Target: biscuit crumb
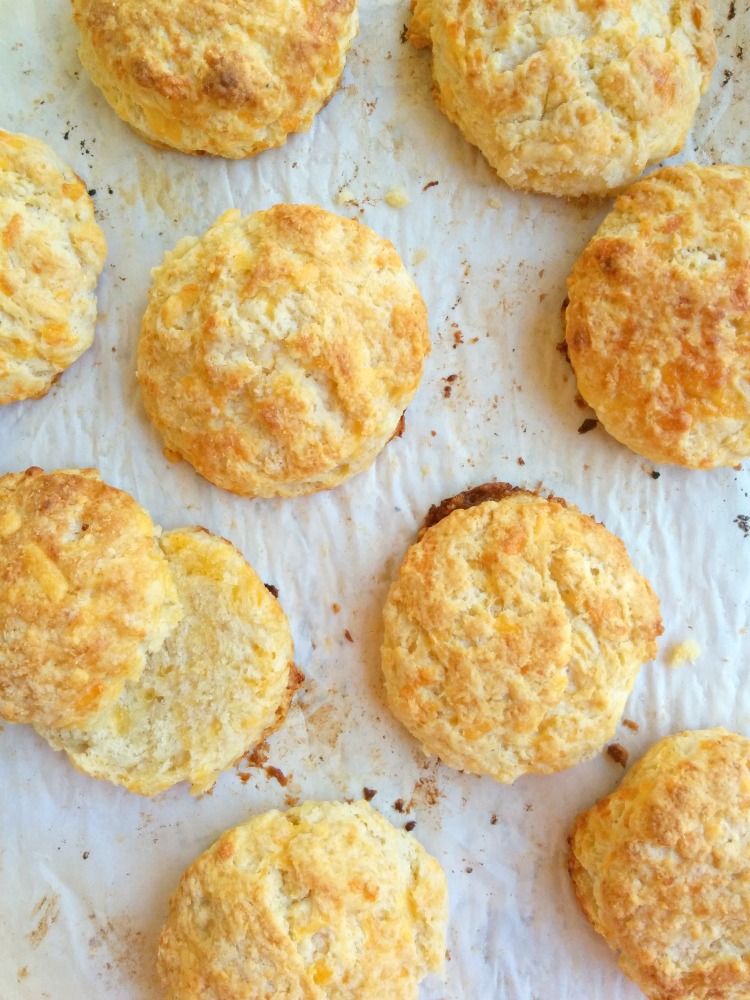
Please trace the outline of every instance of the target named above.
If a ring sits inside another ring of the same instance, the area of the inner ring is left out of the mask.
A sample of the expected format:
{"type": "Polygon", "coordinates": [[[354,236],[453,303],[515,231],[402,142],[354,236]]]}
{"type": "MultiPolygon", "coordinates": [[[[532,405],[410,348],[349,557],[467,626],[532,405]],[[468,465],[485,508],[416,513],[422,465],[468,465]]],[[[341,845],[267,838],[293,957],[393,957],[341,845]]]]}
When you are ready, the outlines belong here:
{"type": "Polygon", "coordinates": [[[688,662],[693,664],[700,655],[702,650],[699,644],[695,640],[687,639],[677,645],[673,648],[668,656],[668,661],[669,665],[674,667],[683,665],[688,662]]]}
{"type": "Polygon", "coordinates": [[[638,732],[639,728],[638,724],[634,721],[630,719],[625,718],[622,720],[622,724],[633,731],[638,732]]]}
{"type": "Polygon", "coordinates": [[[385,196],[386,203],[393,207],[399,208],[407,206],[411,200],[403,186],[398,186],[390,189],[385,196]]]}
{"type": "Polygon", "coordinates": [[[624,768],[628,765],[629,753],[620,743],[614,743],[607,746],[606,751],[613,761],[619,764],[624,768]]]}
{"type": "Polygon", "coordinates": [[[342,187],[336,197],[337,204],[342,205],[356,203],[356,198],[352,190],[347,187],[342,187]]]}
{"type": "Polygon", "coordinates": [[[420,248],[414,252],[411,262],[412,266],[417,266],[429,257],[429,251],[424,248],[420,248]]]}

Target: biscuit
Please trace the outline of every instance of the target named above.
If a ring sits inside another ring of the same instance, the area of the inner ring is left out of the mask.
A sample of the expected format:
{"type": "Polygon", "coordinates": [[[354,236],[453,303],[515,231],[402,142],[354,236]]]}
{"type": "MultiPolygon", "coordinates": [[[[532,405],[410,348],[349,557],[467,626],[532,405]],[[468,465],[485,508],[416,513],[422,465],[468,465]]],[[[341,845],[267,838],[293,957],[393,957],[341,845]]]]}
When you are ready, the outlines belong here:
{"type": "Polygon", "coordinates": [[[158,970],[168,1000],[259,1000],[411,1000],[417,996],[418,982],[429,972],[439,970],[443,964],[447,915],[447,887],[443,871],[412,836],[393,827],[367,803],[304,803],[285,812],[269,811],[227,832],[187,869],[169,904],[169,914],[159,943],[158,970]]]}
{"type": "Polygon", "coordinates": [[[649,460],[701,469],[735,465],[750,455],[750,216],[750,168],[741,166],[699,166],[689,164],[657,170],[622,194],[573,268],[568,284],[570,301],[566,310],[566,340],[580,393],[612,436],[649,460]]]}
{"type": "Polygon", "coordinates": [[[658,741],[628,772],[617,790],[577,818],[570,837],[569,867],[578,902],[594,928],[618,954],[621,971],[634,980],[650,1000],[746,1000],[750,974],[750,739],[717,728],[679,733],[658,741]]]}
{"type": "Polygon", "coordinates": [[[138,348],[138,377],[147,414],[163,435],[167,450],[189,461],[202,476],[224,489],[247,496],[295,496],[330,488],[369,466],[397,429],[403,411],[417,390],[429,344],[426,307],[392,245],[361,224],[310,206],[281,205],[243,218],[235,210],[226,213],[199,239],[185,239],[155,272],[138,348]]]}
{"type": "Polygon", "coordinates": [[[153,795],[183,780],[189,780],[195,793],[210,789],[220,773],[282,723],[300,676],[293,665],[293,647],[289,624],[280,606],[233,544],[198,527],[164,533],[159,540],[174,579],[184,616],[159,650],[149,655],[139,679],[124,686],[119,698],[84,729],[41,732],[54,748],[65,750],[80,771],[120,784],[138,794],[153,795]]]}
{"type": "Polygon", "coordinates": [[[502,484],[494,484],[491,496],[483,486],[454,502],[444,502],[446,515],[431,525],[408,551],[385,604],[382,661],[390,709],[430,754],[438,755],[447,765],[509,783],[525,773],[553,773],[594,755],[612,735],[642,663],[656,656],[656,638],[662,631],[658,600],[647,581],[634,570],[623,543],[590,517],[555,497],[546,498],[502,484]]]}
{"type": "Polygon", "coordinates": [[[710,0],[668,0],[658,5],[632,0],[563,0],[553,4],[520,0],[514,3],[495,0],[412,0],[413,15],[407,37],[418,47],[431,46],[434,99],[443,112],[482,153],[504,182],[512,187],[560,196],[603,195],[634,180],[649,164],[680,151],[692,122],[701,95],[707,89],[716,56],[710,0]]]}
{"type": "Polygon", "coordinates": [[[103,483],[94,469],[46,472],[32,467],[25,472],[0,477],[0,716],[12,721],[56,727],[82,725],[116,699],[125,681],[140,676],[148,653],[158,649],[182,615],[168,564],[158,545],[156,530],[147,513],[126,493],[103,483]]]}
{"type": "Polygon", "coordinates": [[[283,144],[289,134],[309,130],[315,115],[333,95],[342,74],[349,46],[358,28],[356,0],[240,0],[229,5],[218,0],[73,0],[73,15],[81,36],[79,55],[82,63],[117,114],[149,142],[188,153],[240,158],[283,144]]]}
{"type": "Polygon", "coordinates": [[[54,381],[92,345],[97,309],[95,287],[106,258],[106,241],[94,218],[94,207],[82,180],[47,145],[32,137],[0,131],[0,405],[45,396],[54,381]]]}

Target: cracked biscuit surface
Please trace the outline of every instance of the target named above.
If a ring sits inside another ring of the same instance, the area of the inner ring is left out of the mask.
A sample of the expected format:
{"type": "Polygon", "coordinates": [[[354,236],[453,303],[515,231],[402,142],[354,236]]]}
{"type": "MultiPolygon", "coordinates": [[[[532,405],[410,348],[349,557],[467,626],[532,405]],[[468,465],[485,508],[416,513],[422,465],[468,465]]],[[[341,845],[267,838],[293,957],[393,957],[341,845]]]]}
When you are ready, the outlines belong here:
{"type": "Polygon", "coordinates": [[[294,666],[291,632],[282,608],[233,544],[200,528],[185,528],[163,533],[159,540],[175,584],[184,615],[160,649],[148,655],[144,670],[136,681],[125,685],[118,699],[82,729],[39,730],[55,749],[65,750],[77,768],[90,775],[117,783],[141,795],[154,795],[183,780],[190,780],[194,794],[208,790],[223,770],[281,725],[301,676],[294,666]]]}
{"type": "Polygon", "coordinates": [[[702,469],[738,464],[750,454],[750,168],[743,166],[700,166],[689,164],[657,170],[622,194],[577,262],[568,281],[569,303],[566,312],[566,342],[580,393],[612,436],[649,460],[702,469]]]}
{"type": "Polygon", "coordinates": [[[443,966],[447,912],[447,886],[443,871],[412,836],[395,828],[367,803],[308,802],[284,812],[269,811],[227,832],[187,869],[169,903],[169,913],[159,943],[158,969],[168,1000],[368,1000],[415,1000],[420,979],[443,966]]]}
{"type": "Polygon", "coordinates": [[[659,603],[648,582],[634,570],[623,543],[597,522],[555,497],[545,498],[500,484],[491,484],[499,499],[485,499],[488,490],[475,489],[463,495],[472,506],[456,509],[449,501],[440,506],[450,512],[427,529],[407,553],[385,604],[382,658],[388,701],[396,716],[425,748],[453,767],[509,783],[525,773],[551,773],[571,766],[595,754],[613,733],[641,665],[656,655],[656,639],[662,630],[659,603]]]}
{"type": "Polygon", "coordinates": [[[78,359],[92,344],[97,310],[95,288],[106,257],[106,241],[94,217],[94,208],[83,181],[46,144],[32,137],[0,130],[0,404],[44,397],[58,376],[78,359]]]}
{"type": "Polygon", "coordinates": [[[413,0],[409,39],[418,47],[431,46],[434,95],[439,107],[511,187],[562,196],[603,195],[634,180],[649,165],[681,149],[702,93],[706,90],[716,58],[710,3],[705,0],[485,0],[413,0]]]}
{"type": "Polygon", "coordinates": [[[636,982],[650,1000],[746,1000],[750,978],[750,922],[748,915],[750,876],[750,739],[717,728],[684,732],[659,740],[628,772],[617,790],[577,817],[570,836],[569,867],[578,901],[593,927],[619,956],[620,969],[636,982]]]}
{"type": "Polygon", "coordinates": [[[168,563],[157,543],[157,530],[146,512],[126,493],[103,483],[95,469],[46,472],[32,467],[25,472],[7,474],[0,479],[0,715],[9,720],[55,727],[85,724],[117,697],[125,681],[140,676],[148,654],[159,648],[182,614],[168,563]]]}
{"type": "Polygon", "coordinates": [[[190,462],[201,475],[220,487],[247,496],[295,496],[330,488],[369,466],[396,431],[403,412],[418,387],[429,342],[425,304],[392,245],[361,224],[309,205],[280,205],[244,218],[234,209],[223,216],[199,239],[184,239],[155,272],[138,348],[138,377],[147,414],[161,432],[168,450],[190,462]]]}
{"type": "Polygon", "coordinates": [[[148,141],[190,153],[242,158],[282,144],[290,133],[308,130],[315,115],[332,96],[342,74],[348,49],[358,27],[356,0],[237,0],[231,4],[216,0],[73,0],[73,14],[81,35],[80,60],[115,111],[148,141]]]}

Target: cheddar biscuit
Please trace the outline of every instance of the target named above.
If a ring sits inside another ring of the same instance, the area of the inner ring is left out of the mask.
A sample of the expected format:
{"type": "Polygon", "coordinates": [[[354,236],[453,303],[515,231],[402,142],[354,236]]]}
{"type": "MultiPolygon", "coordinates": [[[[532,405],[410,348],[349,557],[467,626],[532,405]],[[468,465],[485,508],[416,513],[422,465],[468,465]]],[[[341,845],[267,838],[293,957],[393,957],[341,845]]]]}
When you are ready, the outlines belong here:
{"type": "Polygon", "coordinates": [[[232,543],[197,527],[165,532],[160,540],[185,615],[159,650],[150,654],[140,678],[124,687],[118,699],[83,729],[41,732],[55,748],[65,750],[79,770],[151,796],[182,780],[190,780],[194,793],[208,790],[221,772],[282,723],[299,678],[294,664],[290,629],[281,607],[232,543]]]}
{"type": "Polygon", "coordinates": [[[525,773],[553,773],[592,756],[611,737],[642,663],[654,657],[661,624],[658,600],[647,581],[634,570],[623,543],[599,524],[560,499],[542,497],[501,484],[489,484],[446,504],[447,515],[431,524],[408,551],[385,604],[382,661],[388,699],[393,712],[429,754],[436,754],[448,765],[509,783],[525,773]]]}
{"type": "Polygon", "coordinates": [[[440,867],[411,835],[394,828],[367,803],[308,802],[282,813],[273,809],[227,832],[187,869],[169,904],[169,913],[159,943],[158,970],[168,1000],[264,1000],[281,997],[291,1000],[409,1000],[416,998],[420,979],[443,966],[447,912],[446,879],[440,867]]]}
{"type": "Polygon", "coordinates": [[[149,653],[158,650],[182,614],[168,564],[157,542],[157,531],[147,513],[126,493],[103,483],[95,470],[63,470],[47,473],[32,467],[27,472],[7,474],[0,481],[0,715],[13,722],[26,722],[55,727],[83,725],[116,699],[126,680],[139,677],[149,653]]]}
{"type": "Polygon", "coordinates": [[[716,57],[709,0],[668,0],[658,5],[635,0],[561,0],[557,4],[502,0],[413,0],[409,39],[418,47],[431,46],[434,95],[439,107],[511,187],[561,196],[603,195],[634,180],[648,165],[679,151],[691,126],[700,96],[707,88],[716,57]]]}
{"type": "Polygon", "coordinates": [[[94,217],[94,206],[82,180],[46,144],[35,138],[0,130],[0,404],[44,397],[55,380],[89,348],[93,340],[97,307],[95,288],[106,257],[106,241],[94,217]]]}
{"type": "Polygon", "coordinates": [[[616,791],[577,817],[570,838],[569,868],[579,903],[594,928],[618,954],[620,967],[651,1000],[744,1000],[750,980],[750,920],[748,916],[750,876],[750,739],[717,728],[676,734],[659,741],[629,771],[616,791]]]}
{"type": "Polygon", "coordinates": [[[307,131],[315,115],[331,97],[342,75],[348,49],[358,27],[356,0],[236,0],[232,5],[216,0],[73,0],[73,14],[81,35],[79,59],[117,114],[150,142],[190,153],[242,158],[282,144],[290,133],[307,131]]]}
{"type": "Polygon", "coordinates": [[[155,271],[138,347],[138,375],[146,412],[163,435],[167,450],[189,461],[200,474],[220,487],[247,496],[293,496],[328,489],[367,467],[396,431],[403,412],[418,387],[429,342],[425,304],[392,245],[361,224],[309,205],[280,205],[244,218],[236,211],[227,212],[199,239],[185,239],[155,271]]]}
{"type": "Polygon", "coordinates": [[[565,313],[568,351],[581,393],[611,435],[649,460],[701,469],[735,465],[750,455],[750,310],[750,168],[742,166],[700,166],[690,164],[657,170],[621,195],[576,264],[569,279],[569,304],[565,313]]]}

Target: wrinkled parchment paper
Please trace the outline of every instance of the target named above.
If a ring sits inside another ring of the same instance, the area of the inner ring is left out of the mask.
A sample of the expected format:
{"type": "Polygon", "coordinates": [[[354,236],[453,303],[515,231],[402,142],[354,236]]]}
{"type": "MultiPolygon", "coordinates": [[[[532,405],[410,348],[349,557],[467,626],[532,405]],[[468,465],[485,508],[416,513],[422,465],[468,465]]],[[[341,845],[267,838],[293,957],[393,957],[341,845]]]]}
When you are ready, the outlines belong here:
{"type": "MultiPolygon", "coordinates": [[[[95,345],[42,400],[0,407],[0,471],[96,465],[107,481],[132,493],[164,528],[198,523],[233,540],[267,583],[275,584],[290,620],[305,684],[283,729],[270,739],[266,758],[225,773],[211,794],[194,800],[182,784],[151,801],[79,774],[27,727],[6,725],[0,733],[0,1000],[156,1000],[155,947],[169,895],[186,865],[225,829],[260,811],[305,798],[360,798],[365,788],[377,792],[371,802],[399,827],[414,821],[414,833],[448,872],[451,902],[446,973],[424,981],[421,1000],[588,1000],[636,1000],[640,995],[577,910],[565,869],[566,834],[575,813],[615,787],[624,772],[606,753],[561,775],[524,778],[511,787],[451,770],[424,755],[387,710],[379,670],[380,609],[401,559],[429,505],[468,486],[496,478],[565,496],[625,540],[633,560],[661,596],[665,630],[657,660],[643,669],[624,714],[639,728],[620,726],[615,738],[636,758],[656,739],[682,728],[720,725],[750,735],[750,691],[745,683],[748,647],[750,478],[747,469],[701,473],[647,464],[598,429],[580,435],[578,429],[591,412],[577,406],[574,378],[558,346],[566,276],[610,202],[569,202],[510,192],[432,104],[428,56],[402,42],[406,0],[361,0],[361,24],[340,89],[308,133],[246,162],[197,159],[152,149],[120,122],[80,68],[67,0],[0,0],[0,126],[44,138],[87,181],[109,244],[95,345]],[[243,500],[201,480],[188,465],[166,462],[159,437],[145,417],[134,377],[136,343],[152,268],[182,236],[199,234],[229,206],[251,212],[281,201],[314,203],[364,222],[394,242],[428,303],[433,349],[402,437],[391,442],[371,469],[330,493],[293,500],[243,500]],[[670,650],[690,638],[703,650],[694,664],[669,666],[670,650]],[[386,196],[403,187],[410,203],[393,208],[386,196]]],[[[681,159],[750,163],[750,18],[746,0],[720,0],[715,8],[720,61],[681,159]]]]}

